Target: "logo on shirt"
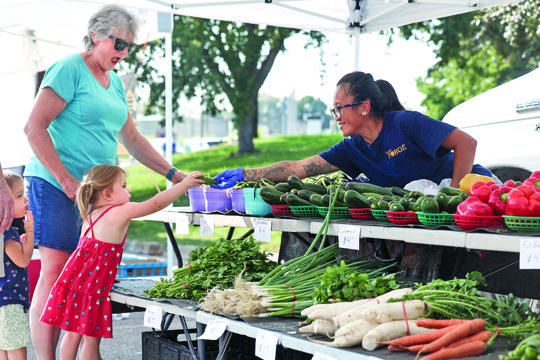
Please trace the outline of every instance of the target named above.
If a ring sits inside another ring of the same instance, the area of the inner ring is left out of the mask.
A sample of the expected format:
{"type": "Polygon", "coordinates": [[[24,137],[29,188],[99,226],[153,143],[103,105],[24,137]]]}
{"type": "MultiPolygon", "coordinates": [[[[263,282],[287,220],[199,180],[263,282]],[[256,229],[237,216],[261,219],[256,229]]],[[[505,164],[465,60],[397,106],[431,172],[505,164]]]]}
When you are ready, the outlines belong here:
{"type": "Polygon", "coordinates": [[[404,144],[393,150],[390,150],[386,151],[386,153],[390,159],[395,156],[407,149],[405,145],[406,144],[404,144]]]}

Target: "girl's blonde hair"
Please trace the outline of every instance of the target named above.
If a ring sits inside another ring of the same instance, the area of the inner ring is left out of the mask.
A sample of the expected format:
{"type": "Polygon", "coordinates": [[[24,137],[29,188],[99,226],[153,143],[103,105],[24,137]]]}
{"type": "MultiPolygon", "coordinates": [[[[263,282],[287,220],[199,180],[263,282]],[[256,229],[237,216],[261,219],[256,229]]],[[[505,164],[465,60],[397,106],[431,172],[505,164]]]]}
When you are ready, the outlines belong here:
{"type": "Polygon", "coordinates": [[[123,169],[114,165],[97,165],[88,170],[84,175],[76,195],[76,202],[79,209],[82,220],[87,222],[88,218],[88,214],[93,210],[93,204],[96,200],[96,195],[102,191],[108,189],[112,189],[114,183],[121,174],[125,174],[123,169]]]}
{"type": "Polygon", "coordinates": [[[25,183],[22,176],[16,173],[9,170],[4,170],[3,173],[6,182],[10,189],[13,191],[13,185],[17,182],[25,183]]]}

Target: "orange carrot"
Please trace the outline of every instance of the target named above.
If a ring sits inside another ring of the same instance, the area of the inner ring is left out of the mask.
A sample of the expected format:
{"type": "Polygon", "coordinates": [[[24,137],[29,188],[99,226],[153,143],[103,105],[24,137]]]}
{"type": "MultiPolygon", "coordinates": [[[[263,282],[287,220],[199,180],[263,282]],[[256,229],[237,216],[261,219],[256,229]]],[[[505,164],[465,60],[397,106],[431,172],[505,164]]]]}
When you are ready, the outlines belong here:
{"type": "Polygon", "coordinates": [[[423,346],[427,345],[425,344],[415,344],[417,345],[413,345],[406,347],[405,347],[408,351],[413,352],[417,352],[421,350],[423,346]]]}
{"type": "Polygon", "coordinates": [[[403,347],[396,345],[390,345],[387,347],[389,351],[396,352],[404,352],[409,350],[405,347],[403,347]]]}
{"type": "Polygon", "coordinates": [[[493,336],[493,332],[488,330],[484,330],[477,333],[457,341],[446,346],[446,348],[458,346],[469,342],[475,341],[477,340],[482,341],[487,343],[491,338],[493,336]]]}
{"type": "Polygon", "coordinates": [[[485,329],[485,322],[482,318],[478,318],[471,321],[458,326],[458,327],[453,329],[436,340],[428,344],[421,349],[418,353],[416,359],[422,353],[431,353],[441,349],[446,346],[458,340],[479,332],[485,329]]]}
{"type": "Polygon", "coordinates": [[[419,344],[426,344],[431,342],[439,338],[443,335],[456,328],[460,325],[449,326],[449,327],[431,331],[424,333],[412,335],[405,336],[388,341],[381,343],[383,344],[392,345],[407,346],[419,344]]]}
{"type": "Polygon", "coordinates": [[[418,319],[417,322],[417,326],[433,329],[438,329],[450,326],[462,324],[472,320],[458,319],[429,319],[425,318],[427,319],[418,319]]]}
{"type": "Polygon", "coordinates": [[[422,360],[432,360],[453,359],[474,356],[482,354],[487,350],[487,344],[482,341],[478,340],[474,341],[454,347],[449,348],[445,348],[434,352],[422,358],[422,360]]]}

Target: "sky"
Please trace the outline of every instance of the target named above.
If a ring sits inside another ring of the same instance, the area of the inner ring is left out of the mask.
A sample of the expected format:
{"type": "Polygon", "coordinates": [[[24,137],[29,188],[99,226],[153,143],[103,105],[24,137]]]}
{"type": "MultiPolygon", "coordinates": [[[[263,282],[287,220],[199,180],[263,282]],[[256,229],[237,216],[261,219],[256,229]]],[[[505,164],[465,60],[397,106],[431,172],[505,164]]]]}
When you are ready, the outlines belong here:
{"type": "MultiPolygon", "coordinates": [[[[355,48],[352,38],[344,34],[326,33],[329,43],[324,47],[325,77],[321,81],[321,52],[317,49],[304,49],[305,38],[298,35],[287,40],[285,44],[287,51],[278,55],[273,67],[260,92],[279,98],[293,94],[298,101],[304,96],[311,95],[322,100],[327,104],[331,105],[336,82],[344,75],[354,70],[355,48]]],[[[407,108],[422,111],[420,103],[424,97],[416,89],[415,79],[426,75],[427,70],[435,61],[433,49],[421,42],[396,38],[391,46],[387,47],[387,38],[376,33],[360,35],[359,70],[371,73],[375,79],[384,79],[393,84],[401,101],[407,108]]],[[[13,166],[25,162],[31,154],[23,129],[33,104],[34,78],[30,73],[23,75],[0,75],[0,161],[4,167],[13,166]]]]}

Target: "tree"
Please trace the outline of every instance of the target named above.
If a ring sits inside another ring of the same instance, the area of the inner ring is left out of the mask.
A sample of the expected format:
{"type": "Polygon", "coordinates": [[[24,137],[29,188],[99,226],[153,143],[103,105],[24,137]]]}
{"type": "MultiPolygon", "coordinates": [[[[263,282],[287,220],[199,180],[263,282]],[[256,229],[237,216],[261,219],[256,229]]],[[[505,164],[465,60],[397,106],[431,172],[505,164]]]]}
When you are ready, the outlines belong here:
{"type": "MultiPolygon", "coordinates": [[[[182,94],[189,99],[199,95],[201,99],[201,104],[206,111],[212,114],[222,111],[230,105],[234,114],[232,121],[238,130],[239,142],[238,153],[247,153],[255,151],[252,139],[257,136],[257,100],[259,91],[272,67],[278,53],[285,50],[284,43],[287,38],[297,33],[302,33],[307,36],[307,46],[321,46],[326,39],[322,33],[314,31],[304,31],[286,28],[212,20],[183,16],[176,16],[172,35],[173,49],[173,97],[180,100],[182,94]]],[[[135,68],[139,81],[147,84],[150,88],[149,107],[152,111],[164,111],[164,80],[158,69],[152,66],[135,66],[133,60],[131,66],[135,68]]],[[[152,65],[152,59],[164,57],[163,40],[158,40],[148,45],[144,57],[144,65],[152,65]]],[[[178,109],[177,101],[173,108],[178,109]]]]}
{"type": "MultiPolygon", "coordinates": [[[[426,78],[417,80],[417,88],[427,96],[422,103],[428,109],[426,113],[435,118],[442,119],[447,112],[460,103],[492,88],[537,68],[540,63],[540,38],[538,34],[540,27],[540,0],[525,0],[511,5],[495,7],[477,12],[472,12],[445,18],[409,25],[399,29],[399,35],[407,39],[413,37],[426,40],[437,46],[436,54],[438,61],[429,70],[426,78]]],[[[397,29],[391,31],[396,34],[397,29]]]]}
{"type": "Polygon", "coordinates": [[[312,96],[305,96],[297,102],[298,112],[298,118],[302,119],[305,116],[320,116],[322,123],[322,128],[328,128],[328,125],[331,119],[331,116],[327,106],[323,101],[317,98],[317,99],[312,96]]]}

